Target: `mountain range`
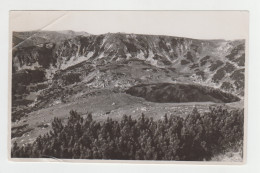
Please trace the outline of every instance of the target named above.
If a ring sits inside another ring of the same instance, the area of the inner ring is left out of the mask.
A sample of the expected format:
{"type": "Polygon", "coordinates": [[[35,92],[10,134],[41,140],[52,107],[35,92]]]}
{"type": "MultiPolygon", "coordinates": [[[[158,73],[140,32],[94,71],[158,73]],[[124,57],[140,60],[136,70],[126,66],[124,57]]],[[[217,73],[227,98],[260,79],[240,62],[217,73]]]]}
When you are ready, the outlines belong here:
{"type": "Polygon", "coordinates": [[[13,32],[12,73],[12,89],[13,109],[15,114],[20,114],[28,104],[33,105],[29,111],[52,104],[58,100],[64,101],[73,95],[77,95],[79,91],[88,88],[89,90],[108,89],[114,92],[124,92],[137,85],[147,85],[157,83],[180,84],[195,85],[209,87],[235,95],[243,99],[244,93],[245,59],[245,40],[225,40],[221,39],[211,40],[202,40],[178,37],[158,35],[147,35],[120,33],[110,33],[98,35],[92,35],[86,32],[62,31],[32,31],[30,32],[13,32]],[[20,109],[23,104],[25,107],[20,109]]]}

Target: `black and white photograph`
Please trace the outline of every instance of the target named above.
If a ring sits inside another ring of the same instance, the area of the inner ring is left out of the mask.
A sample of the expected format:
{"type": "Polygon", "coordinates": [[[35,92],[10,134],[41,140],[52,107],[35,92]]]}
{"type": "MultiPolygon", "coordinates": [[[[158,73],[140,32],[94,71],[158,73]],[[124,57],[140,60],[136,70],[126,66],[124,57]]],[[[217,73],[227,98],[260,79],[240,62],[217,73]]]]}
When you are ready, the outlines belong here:
{"type": "Polygon", "coordinates": [[[11,48],[10,57],[11,74],[9,126],[10,159],[49,159],[58,160],[89,161],[107,160],[116,162],[123,161],[164,161],[177,163],[181,161],[193,161],[201,163],[243,163],[246,156],[246,128],[248,33],[248,12],[244,11],[10,11],[10,42],[11,48]]]}

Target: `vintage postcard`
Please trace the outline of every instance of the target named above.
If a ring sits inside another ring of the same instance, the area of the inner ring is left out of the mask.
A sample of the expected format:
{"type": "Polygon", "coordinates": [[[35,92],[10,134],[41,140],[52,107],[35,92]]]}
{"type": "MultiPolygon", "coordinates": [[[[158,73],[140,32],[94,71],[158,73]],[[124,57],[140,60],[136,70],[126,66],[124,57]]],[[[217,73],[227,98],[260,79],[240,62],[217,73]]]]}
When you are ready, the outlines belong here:
{"type": "Polygon", "coordinates": [[[247,11],[10,11],[10,79],[9,148],[10,160],[19,161],[49,161],[56,160],[85,162],[173,163],[192,163],[240,164],[245,162],[246,156],[247,88],[248,28],[249,15],[247,11]]]}

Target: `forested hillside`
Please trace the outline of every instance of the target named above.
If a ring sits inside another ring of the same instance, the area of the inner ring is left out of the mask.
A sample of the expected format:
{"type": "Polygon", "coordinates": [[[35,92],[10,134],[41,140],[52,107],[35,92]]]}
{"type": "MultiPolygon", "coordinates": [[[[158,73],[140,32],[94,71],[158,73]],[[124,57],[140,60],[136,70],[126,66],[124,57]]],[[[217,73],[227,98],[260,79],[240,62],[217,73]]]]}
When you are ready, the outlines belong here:
{"type": "Polygon", "coordinates": [[[232,149],[240,152],[242,158],[244,115],[243,110],[234,110],[230,111],[221,107],[211,107],[209,112],[199,113],[196,108],[185,118],[174,115],[169,116],[165,115],[163,119],[155,121],[151,118],[147,118],[143,113],[138,119],[132,119],[131,116],[123,115],[121,121],[115,121],[108,117],[105,122],[99,122],[92,119],[91,113],[85,118],[81,117],[76,111],[71,111],[70,116],[65,124],[58,118],[54,118],[52,125],[52,130],[48,133],[38,137],[33,143],[23,146],[19,146],[15,142],[12,148],[12,157],[19,158],[48,158],[79,159],[113,159],[136,160],[183,160],[190,161],[209,160],[215,155],[232,149]]]}

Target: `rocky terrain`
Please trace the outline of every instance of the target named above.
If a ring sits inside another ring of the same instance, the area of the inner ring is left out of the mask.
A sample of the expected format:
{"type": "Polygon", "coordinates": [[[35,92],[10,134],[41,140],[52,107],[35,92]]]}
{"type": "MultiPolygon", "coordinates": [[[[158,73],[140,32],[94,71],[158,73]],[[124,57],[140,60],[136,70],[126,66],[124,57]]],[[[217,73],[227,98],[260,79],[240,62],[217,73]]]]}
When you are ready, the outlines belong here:
{"type": "Polygon", "coordinates": [[[63,31],[48,31],[40,32],[34,31],[32,32],[13,32],[12,72],[12,137],[21,143],[28,142],[48,129],[53,116],[61,116],[73,109],[77,109],[83,116],[89,111],[93,112],[94,117],[101,120],[110,115],[116,117],[122,113],[131,114],[135,116],[144,112],[159,117],[165,113],[177,112],[185,115],[194,105],[198,105],[200,111],[204,111],[209,104],[222,104],[241,101],[239,105],[243,105],[244,90],[245,56],[245,40],[200,40],[168,36],[128,34],[124,33],[110,33],[99,35],[92,35],[85,32],[63,31]]]}

